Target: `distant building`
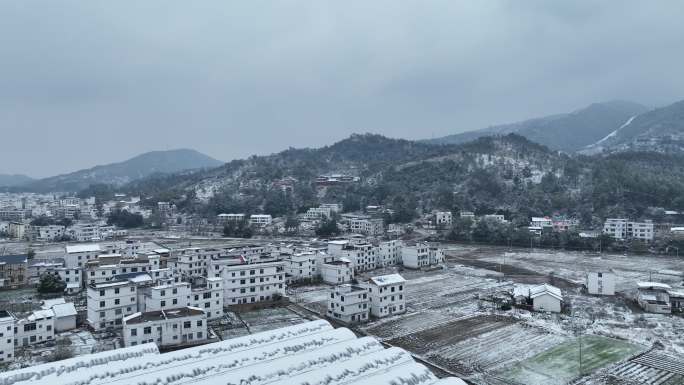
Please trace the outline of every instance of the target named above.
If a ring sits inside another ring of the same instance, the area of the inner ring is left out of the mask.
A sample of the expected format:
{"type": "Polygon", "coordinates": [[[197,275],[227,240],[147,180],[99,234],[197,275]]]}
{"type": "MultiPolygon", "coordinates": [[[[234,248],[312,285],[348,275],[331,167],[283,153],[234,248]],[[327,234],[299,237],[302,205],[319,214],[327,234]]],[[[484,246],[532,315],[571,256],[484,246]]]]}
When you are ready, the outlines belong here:
{"type": "Polygon", "coordinates": [[[377,260],[377,266],[380,267],[393,266],[401,263],[402,259],[401,255],[402,249],[402,242],[398,240],[390,240],[392,241],[379,242],[379,254],[377,260]]]}
{"type": "Polygon", "coordinates": [[[124,346],[128,347],[148,343],[155,343],[160,347],[178,346],[205,342],[208,338],[206,314],[200,309],[192,307],[181,307],[172,309],[147,312],[140,312],[124,317],[123,322],[123,330],[124,346]]]}
{"type": "Polygon", "coordinates": [[[406,299],[404,296],[404,290],[405,280],[400,274],[391,274],[389,275],[379,276],[370,278],[365,286],[369,290],[369,294],[371,301],[371,314],[376,317],[384,317],[397,314],[406,313],[406,299]]]}
{"type": "Polygon", "coordinates": [[[270,215],[264,214],[261,214],[257,215],[251,215],[250,218],[250,224],[254,226],[261,227],[267,226],[271,224],[272,222],[272,216],[270,215]]]}
{"type": "Polygon", "coordinates": [[[460,218],[464,218],[475,219],[475,215],[473,212],[469,211],[460,211],[459,216],[460,218]]]}
{"type": "Polygon", "coordinates": [[[370,309],[370,299],[368,289],[360,286],[346,284],[334,287],[331,292],[329,300],[327,313],[328,317],[332,318],[344,323],[351,324],[359,323],[368,321],[370,309]]]}
{"type": "Polygon", "coordinates": [[[604,224],[603,233],[620,240],[629,238],[638,239],[646,241],[651,241],[654,237],[654,225],[652,221],[638,222],[632,222],[625,219],[613,218],[608,218],[604,224]]]}
{"type": "Polygon", "coordinates": [[[444,212],[436,212],[435,215],[435,225],[440,228],[446,228],[451,227],[452,223],[452,214],[449,210],[444,212]]]}
{"type": "Polygon", "coordinates": [[[137,312],[137,290],[134,284],[127,281],[114,281],[104,283],[87,285],[87,321],[91,328],[95,330],[101,330],[110,327],[117,328],[121,328],[123,324],[122,321],[124,317],[137,312]]]}
{"type": "Polygon", "coordinates": [[[587,275],[587,289],[589,294],[600,295],[615,295],[615,274],[611,272],[589,272],[587,275]]]}
{"type": "Polygon", "coordinates": [[[419,269],[430,265],[429,251],[429,247],[427,243],[420,242],[413,245],[403,245],[401,249],[401,254],[402,262],[403,266],[412,269],[419,269]]]}

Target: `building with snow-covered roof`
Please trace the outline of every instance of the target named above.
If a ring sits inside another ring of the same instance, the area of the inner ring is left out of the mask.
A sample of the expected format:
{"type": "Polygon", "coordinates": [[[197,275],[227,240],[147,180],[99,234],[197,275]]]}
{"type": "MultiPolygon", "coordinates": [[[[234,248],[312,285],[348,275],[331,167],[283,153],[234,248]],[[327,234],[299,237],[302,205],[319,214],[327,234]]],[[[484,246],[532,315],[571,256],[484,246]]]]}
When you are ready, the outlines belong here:
{"type": "Polygon", "coordinates": [[[272,261],[274,262],[251,263],[246,263],[222,266],[219,272],[214,272],[215,276],[223,278],[224,300],[224,306],[247,304],[274,300],[285,295],[285,263],[281,261],[272,261]]]}
{"type": "Polygon", "coordinates": [[[91,328],[95,330],[101,330],[109,327],[118,328],[122,327],[122,322],[123,318],[138,311],[137,294],[137,290],[136,285],[128,281],[114,281],[87,285],[87,321],[91,328]]]}
{"type": "Polygon", "coordinates": [[[84,356],[55,363],[34,366],[2,374],[14,385],[54,385],[58,384],[101,385],[118,385],[163,383],[167,385],[190,383],[197,385],[213,385],[219,383],[262,385],[300,385],[309,384],[344,385],[387,385],[394,384],[429,385],[465,385],[461,380],[454,378],[439,379],[424,366],[413,361],[411,354],[400,348],[385,349],[381,343],[372,337],[357,338],[353,332],[344,328],[335,329],[326,321],[319,320],[162,354],[155,354],[154,345],[149,344],[84,356]]]}
{"type": "Polygon", "coordinates": [[[267,214],[255,214],[250,216],[250,224],[254,226],[261,227],[267,226],[271,224],[272,222],[272,216],[267,214]]]}
{"type": "Polygon", "coordinates": [[[402,242],[398,240],[391,240],[378,243],[379,244],[377,262],[377,267],[382,267],[393,266],[401,263],[402,259],[402,242]]]}
{"type": "Polygon", "coordinates": [[[406,312],[406,300],[404,296],[405,279],[400,274],[388,274],[390,275],[379,276],[370,278],[364,286],[368,289],[371,302],[371,315],[378,317],[384,317],[392,315],[399,314],[406,312]]]}
{"type": "Polygon", "coordinates": [[[327,316],[344,323],[351,324],[366,322],[369,320],[370,304],[369,288],[349,284],[345,284],[334,287],[331,291],[328,303],[327,316]]]}
{"type": "Polygon", "coordinates": [[[15,346],[27,346],[39,343],[53,340],[55,332],[54,327],[54,312],[50,309],[42,309],[40,310],[35,310],[26,317],[16,319],[14,332],[15,346]]]}
{"type": "Polygon", "coordinates": [[[336,285],[349,282],[354,278],[354,271],[352,263],[348,258],[343,257],[339,259],[325,262],[320,265],[321,277],[324,283],[336,285]]]}
{"type": "Polygon", "coordinates": [[[560,289],[554,286],[547,284],[542,284],[540,285],[529,287],[529,296],[532,302],[533,308],[536,311],[554,312],[559,313],[562,308],[563,297],[560,289]]]}
{"type": "Polygon", "coordinates": [[[673,289],[671,286],[663,283],[655,282],[637,282],[637,301],[644,311],[651,313],[667,314],[671,313],[672,309],[670,301],[669,291],[673,289]]]}
{"type": "Polygon", "coordinates": [[[90,244],[78,244],[65,246],[65,252],[64,257],[65,267],[71,268],[84,267],[87,262],[96,259],[102,252],[100,245],[96,243],[92,243],[90,244]]]}
{"type": "Polygon", "coordinates": [[[149,343],[155,343],[160,347],[178,346],[202,343],[208,339],[206,313],[201,309],[193,307],[180,307],[178,308],[145,312],[138,312],[123,318],[123,332],[124,346],[134,346],[149,343]]]}
{"type": "Polygon", "coordinates": [[[73,303],[71,302],[66,302],[63,297],[50,300],[44,300],[41,308],[45,310],[52,310],[54,315],[54,328],[56,333],[75,329],[77,320],[77,312],[73,303]]]}

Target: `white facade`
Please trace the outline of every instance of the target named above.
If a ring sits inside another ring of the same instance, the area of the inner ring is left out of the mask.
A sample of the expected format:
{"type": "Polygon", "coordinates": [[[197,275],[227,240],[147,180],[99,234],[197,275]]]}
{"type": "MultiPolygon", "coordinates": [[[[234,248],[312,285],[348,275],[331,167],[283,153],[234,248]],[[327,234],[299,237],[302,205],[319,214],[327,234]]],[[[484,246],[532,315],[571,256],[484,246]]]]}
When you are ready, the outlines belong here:
{"type": "Polygon", "coordinates": [[[589,294],[600,295],[615,295],[615,274],[611,272],[589,272],[587,275],[587,289],[589,294]]]}
{"type": "Polygon", "coordinates": [[[371,314],[376,317],[384,317],[392,315],[399,314],[406,312],[406,300],[404,296],[405,279],[398,274],[391,274],[383,276],[371,277],[366,286],[368,289],[371,302],[371,314]]]}
{"type": "Polygon", "coordinates": [[[328,308],[327,313],[328,317],[332,318],[345,323],[351,324],[365,322],[369,320],[370,304],[370,297],[367,288],[348,284],[337,286],[331,291],[328,303],[328,308]]]}
{"type": "Polygon", "coordinates": [[[9,362],[14,360],[14,319],[6,310],[0,310],[0,363],[5,362],[9,362]]]}
{"type": "Polygon", "coordinates": [[[354,218],[349,220],[349,231],[355,233],[359,233],[371,236],[379,235],[383,233],[384,229],[384,223],[382,219],[370,219],[354,218]]]}
{"type": "Polygon", "coordinates": [[[391,240],[393,241],[380,242],[379,247],[379,253],[377,261],[377,266],[380,267],[393,266],[401,263],[402,259],[402,253],[401,255],[402,246],[402,242],[397,240],[391,240]]]}
{"type": "Polygon", "coordinates": [[[223,279],[224,295],[224,305],[226,306],[253,303],[273,300],[275,295],[281,296],[285,296],[285,266],[284,262],[266,262],[262,263],[231,265],[223,266],[218,274],[223,279]]]}
{"type": "Polygon", "coordinates": [[[65,256],[64,254],[65,267],[70,268],[83,267],[87,261],[97,259],[95,258],[103,252],[99,244],[81,244],[79,245],[67,245],[65,248],[65,256]]]}
{"type": "Polygon", "coordinates": [[[230,214],[222,213],[224,214],[219,214],[217,217],[217,221],[219,224],[238,223],[243,222],[245,219],[245,214],[238,214],[228,213],[230,214]]]}
{"type": "Polygon", "coordinates": [[[109,327],[121,327],[123,318],[138,311],[137,308],[137,289],[135,285],[126,281],[115,281],[104,283],[87,285],[87,321],[94,330],[100,330],[109,327]]]}
{"type": "Polygon", "coordinates": [[[201,343],[207,339],[207,321],[206,314],[200,309],[192,307],[183,307],[161,311],[155,311],[142,313],[138,312],[124,318],[123,323],[123,330],[124,346],[129,347],[149,343],[155,343],[160,347],[201,343]]]}
{"type": "Polygon", "coordinates": [[[322,263],[320,268],[322,281],[329,284],[337,285],[349,282],[354,278],[354,271],[352,263],[344,257],[343,259],[322,263]]]}
{"type": "Polygon", "coordinates": [[[632,222],[625,219],[609,218],[604,224],[603,233],[608,235],[616,239],[620,239],[633,238],[648,241],[653,240],[654,234],[654,226],[651,221],[641,222],[632,222]]]}
{"type": "Polygon", "coordinates": [[[190,298],[190,306],[201,309],[205,312],[208,320],[211,320],[221,318],[223,314],[224,298],[223,281],[221,277],[211,277],[206,279],[206,286],[204,287],[192,288],[190,298]]]}
{"type": "Polygon", "coordinates": [[[262,214],[258,215],[251,215],[250,218],[250,224],[256,226],[262,226],[260,227],[266,226],[271,224],[272,220],[272,216],[267,214],[262,214]]]}
{"type": "Polygon", "coordinates": [[[25,318],[16,320],[14,336],[15,340],[15,346],[27,346],[39,343],[53,340],[55,331],[54,328],[54,312],[51,310],[36,310],[27,317],[25,318]]]}
{"type": "Polygon", "coordinates": [[[543,284],[542,285],[534,286],[529,289],[529,295],[533,305],[533,309],[536,311],[553,312],[559,313],[561,310],[561,304],[563,300],[562,294],[560,289],[551,285],[543,284]]]}
{"type": "Polygon", "coordinates": [[[320,272],[318,269],[318,262],[319,256],[314,252],[304,252],[293,254],[285,258],[285,271],[288,282],[294,282],[312,280],[320,276],[320,272]]]}
{"type": "Polygon", "coordinates": [[[372,270],[377,267],[377,258],[380,250],[369,243],[355,243],[348,241],[332,241],[328,243],[328,254],[338,258],[346,258],[351,262],[355,272],[360,272],[372,270]]]}
{"type": "Polygon", "coordinates": [[[419,242],[414,245],[406,245],[402,246],[401,253],[402,262],[403,266],[412,269],[419,269],[425,267],[430,266],[430,262],[429,247],[427,243],[423,243],[419,242]]]}

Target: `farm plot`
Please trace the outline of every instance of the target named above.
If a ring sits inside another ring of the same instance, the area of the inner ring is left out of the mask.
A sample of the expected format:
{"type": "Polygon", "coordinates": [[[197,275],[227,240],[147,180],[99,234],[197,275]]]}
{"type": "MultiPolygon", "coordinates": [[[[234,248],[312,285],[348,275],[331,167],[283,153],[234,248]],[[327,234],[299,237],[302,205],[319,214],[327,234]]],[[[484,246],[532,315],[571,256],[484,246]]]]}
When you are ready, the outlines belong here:
{"type": "Polygon", "coordinates": [[[477,316],[455,320],[438,326],[392,339],[387,341],[389,344],[401,347],[418,354],[428,356],[441,349],[455,344],[512,324],[518,321],[512,318],[488,315],[477,315],[477,316]]]}
{"type": "Polygon", "coordinates": [[[308,321],[299,315],[284,307],[278,307],[274,308],[268,308],[241,313],[240,316],[247,326],[248,326],[251,333],[256,333],[294,325],[308,321]]]}
{"type": "MultiPolygon", "coordinates": [[[[498,372],[499,376],[517,382],[527,384],[564,384],[579,376],[580,372],[579,359],[579,343],[578,339],[573,339],[516,364],[507,369],[503,369],[498,372]]],[[[641,346],[632,344],[624,341],[590,335],[582,338],[582,373],[588,373],[622,360],[645,349],[641,346]]]]}
{"type": "Polygon", "coordinates": [[[535,355],[551,347],[566,341],[564,336],[553,334],[541,329],[518,323],[500,328],[460,342],[437,349],[431,352],[428,358],[436,363],[450,367],[457,365],[462,368],[461,373],[470,373],[483,371],[490,372],[517,362],[535,355]]]}
{"type": "Polygon", "coordinates": [[[610,376],[623,381],[631,381],[651,385],[684,385],[684,359],[681,357],[676,357],[668,356],[654,352],[649,352],[621,364],[609,370],[610,376]]]}

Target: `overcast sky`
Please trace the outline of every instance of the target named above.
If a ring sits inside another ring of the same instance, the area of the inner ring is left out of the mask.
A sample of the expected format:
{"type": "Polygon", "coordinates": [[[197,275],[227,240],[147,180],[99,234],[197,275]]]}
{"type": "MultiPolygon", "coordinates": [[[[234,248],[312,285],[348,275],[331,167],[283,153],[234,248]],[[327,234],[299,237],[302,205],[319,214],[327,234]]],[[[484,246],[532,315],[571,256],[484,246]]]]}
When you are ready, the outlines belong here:
{"type": "Polygon", "coordinates": [[[355,132],[374,132],[393,137],[430,138],[543,115],[577,109],[596,101],[626,99],[657,107],[684,98],[684,0],[551,1],[547,0],[341,1],[236,1],[214,0],[190,1],[2,0],[0,10],[0,173],[21,173],[41,177],[125,159],[153,149],[193,148],[222,160],[275,152],[288,148],[328,145],[355,132]]]}

